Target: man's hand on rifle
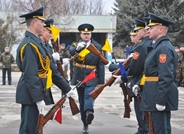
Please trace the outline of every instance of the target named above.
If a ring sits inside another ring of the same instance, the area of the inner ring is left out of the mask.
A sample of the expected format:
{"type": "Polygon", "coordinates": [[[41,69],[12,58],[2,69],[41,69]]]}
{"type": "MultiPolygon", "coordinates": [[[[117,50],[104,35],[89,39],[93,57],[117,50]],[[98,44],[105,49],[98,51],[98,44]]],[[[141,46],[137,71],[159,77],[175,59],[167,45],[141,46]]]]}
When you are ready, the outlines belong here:
{"type": "Polygon", "coordinates": [[[140,87],[138,85],[134,85],[132,88],[132,92],[136,95],[134,96],[137,96],[139,91],[140,91],[140,87]]]}
{"type": "Polygon", "coordinates": [[[120,75],[118,76],[114,75],[112,76],[116,78],[115,82],[114,80],[114,85],[119,83],[120,84],[123,82],[128,82],[128,79],[125,77],[120,75]]]}
{"type": "Polygon", "coordinates": [[[60,56],[58,52],[54,52],[52,55],[54,60],[56,61],[60,60],[60,56]]]}
{"type": "Polygon", "coordinates": [[[78,51],[79,51],[84,48],[86,47],[86,43],[85,42],[81,42],[77,44],[76,49],[78,51]]]}
{"type": "Polygon", "coordinates": [[[67,97],[72,97],[70,96],[74,95],[74,90],[72,89],[67,93],[66,94],[67,97]]]}
{"type": "Polygon", "coordinates": [[[63,58],[63,65],[66,66],[69,64],[69,58],[63,58]]]}
{"type": "Polygon", "coordinates": [[[132,58],[134,54],[134,53],[132,53],[127,57],[132,58]]]}
{"type": "Polygon", "coordinates": [[[44,100],[41,101],[37,102],[36,103],[37,107],[40,115],[41,114],[42,114],[44,110],[45,104],[44,100]]]}
{"type": "Polygon", "coordinates": [[[123,82],[120,75],[118,76],[114,75],[112,76],[116,78],[115,82],[114,80],[114,85],[119,84],[117,83],[122,83],[123,82]]]}

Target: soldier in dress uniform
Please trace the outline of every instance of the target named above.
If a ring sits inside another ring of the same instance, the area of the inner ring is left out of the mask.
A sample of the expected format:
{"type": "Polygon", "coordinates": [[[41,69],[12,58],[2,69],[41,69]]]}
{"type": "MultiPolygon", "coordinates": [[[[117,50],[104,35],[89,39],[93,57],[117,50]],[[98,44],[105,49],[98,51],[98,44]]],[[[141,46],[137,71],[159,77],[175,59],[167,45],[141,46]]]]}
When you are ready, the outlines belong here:
{"type": "MultiPolygon", "coordinates": [[[[44,21],[45,25],[44,27],[44,31],[42,35],[41,37],[40,35],[40,37],[45,44],[45,45],[47,49],[51,55],[53,54],[53,50],[52,46],[49,42],[52,37],[52,32],[51,27],[54,23],[54,19],[50,18],[52,19],[47,19],[44,21]]],[[[59,57],[59,54],[58,55],[59,57]]]]}
{"type": "MultiPolygon", "coordinates": [[[[25,18],[25,21],[21,23],[26,23],[27,27],[25,34],[25,36],[22,41],[19,45],[17,49],[17,54],[16,61],[17,65],[22,73],[17,86],[16,91],[16,103],[21,104],[21,122],[19,130],[19,134],[32,134],[36,133],[36,129],[38,118],[39,113],[42,114],[45,106],[45,104],[53,104],[52,98],[48,90],[52,85],[52,76],[55,76],[56,72],[53,71],[51,74],[52,67],[53,67],[50,61],[50,56],[46,49],[44,49],[45,45],[39,37],[43,34],[45,23],[44,25],[44,20],[45,20],[43,15],[44,7],[42,7],[34,11],[26,14],[18,16],[21,18],[25,18]]],[[[71,88],[64,78],[60,77],[60,79],[56,79],[53,77],[53,81],[57,82],[57,86],[61,88],[67,96],[70,96],[71,88]]]]}
{"type": "MultiPolygon", "coordinates": [[[[173,46],[170,41],[168,36],[167,35],[168,30],[168,26],[174,24],[173,22],[162,18],[157,16],[154,14],[150,13],[149,16],[150,20],[148,25],[149,27],[148,33],[149,37],[153,40],[152,44],[148,49],[148,54],[147,54],[144,66],[144,74],[145,74],[141,82],[143,86],[141,104],[141,110],[146,111],[151,113],[153,124],[153,129],[155,134],[171,134],[171,126],[170,122],[171,116],[171,111],[179,109],[178,108],[178,91],[177,86],[174,80],[174,78],[176,71],[178,63],[177,53],[175,51],[173,46]]],[[[137,92],[138,88],[134,88],[133,91],[137,92]]]]}
{"type": "Polygon", "coordinates": [[[78,28],[80,32],[80,40],[76,43],[72,44],[69,49],[70,55],[73,56],[78,52],[78,56],[74,58],[74,73],[72,77],[71,83],[72,85],[76,85],[79,81],[81,81],[95,69],[96,74],[95,78],[83,84],[79,87],[77,87],[78,96],[80,105],[80,109],[81,119],[83,123],[83,132],[88,132],[88,125],[91,124],[94,117],[94,100],[90,95],[90,94],[95,88],[98,84],[104,84],[104,80],[105,74],[104,65],[101,61],[99,57],[95,55],[85,48],[88,46],[92,43],[100,52],[102,52],[101,45],[95,41],[92,37],[92,32],[94,29],[93,25],[86,23],[85,24],[81,24],[78,28]]]}
{"type": "MultiPolygon", "coordinates": [[[[136,36],[140,42],[136,45],[135,45],[131,51],[132,54],[133,52],[133,56],[131,60],[130,61],[129,68],[127,69],[127,73],[130,77],[131,75],[131,88],[137,84],[141,78],[143,74],[144,69],[145,57],[147,53],[147,47],[150,46],[150,45],[152,41],[148,36],[146,26],[146,22],[139,19],[135,18],[135,26],[134,31],[136,32],[136,36]]],[[[148,129],[147,124],[143,117],[142,112],[142,110],[140,110],[140,102],[137,97],[137,94],[134,94],[131,89],[131,97],[134,98],[134,105],[136,116],[138,123],[138,131],[134,134],[148,134],[148,129]]],[[[128,81],[128,79],[123,76],[118,76],[114,83],[114,84],[128,81]]],[[[138,95],[141,96],[141,93],[138,95]]]]}

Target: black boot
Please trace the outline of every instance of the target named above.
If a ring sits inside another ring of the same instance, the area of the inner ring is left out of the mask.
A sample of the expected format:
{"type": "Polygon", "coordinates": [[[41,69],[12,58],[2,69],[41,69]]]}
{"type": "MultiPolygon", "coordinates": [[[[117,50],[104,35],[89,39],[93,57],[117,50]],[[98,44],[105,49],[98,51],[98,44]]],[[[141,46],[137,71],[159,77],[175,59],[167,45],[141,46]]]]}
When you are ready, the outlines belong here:
{"type": "Polygon", "coordinates": [[[94,119],[94,115],[92,111],[91,110],[87,110],[86,113],[86,124],[91,124],[92,120],[94,119]]]}

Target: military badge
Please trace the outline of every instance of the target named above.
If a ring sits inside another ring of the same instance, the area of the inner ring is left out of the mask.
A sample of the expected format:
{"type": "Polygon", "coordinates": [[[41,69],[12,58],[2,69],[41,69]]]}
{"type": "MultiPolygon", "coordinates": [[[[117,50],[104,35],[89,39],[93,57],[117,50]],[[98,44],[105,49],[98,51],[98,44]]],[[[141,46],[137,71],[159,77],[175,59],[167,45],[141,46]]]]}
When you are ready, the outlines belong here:
{"type": "Polygon", "coordinates": [[[160,63],[165,63],[166,61],[166,54],[160,54],[159,59],[160,63]]]}
{"type": "Polygon", "coordinates": [[[138,52],[134,52],[133,59],[137,60],[140,54],[138,52]]]}

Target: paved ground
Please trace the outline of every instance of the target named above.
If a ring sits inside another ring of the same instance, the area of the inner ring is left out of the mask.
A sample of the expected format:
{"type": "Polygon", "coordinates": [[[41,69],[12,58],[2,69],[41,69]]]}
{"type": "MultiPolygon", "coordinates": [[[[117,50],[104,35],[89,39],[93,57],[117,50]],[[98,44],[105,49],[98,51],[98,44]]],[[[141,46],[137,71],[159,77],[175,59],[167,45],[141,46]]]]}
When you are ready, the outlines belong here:
{"type": "MultiPolygon", "coordinates": [[[[123,96],[120,89],[118,85],[113,85],[110,87],[106,87],[104,90],[96,100],[95,103],[95,118],[90,128],[90,134],[117,134],[121,133],[130,134],[134,134],[137,129],[137,125],[134,112],[133,106],[133,102],[130,104],[132,111],[129,119],[123,118],[124,109],[123,100],[123,96]]],[[[0,134],[17,134],[19,126],[20,120],[20,105],[15,103],[15,92],[17,83],[20,76],[20,72],[12,72],[12,76],[13,82],[11,86],[7,85],[3,86],[0,86],[0,134]]],[[[74,116],[71,115],[71,112],[68,103],[68,99],[63,106],[65,106],[62,111],[63,113],[63,124],[61,125],[54,121],[49,121],[44,128],[44,134],[56,134],[60,133],[65,134],[80,134],[82,129],[82,124],[80,120],[80,115],[78,114],[74,116]]],[[[171,121],[173,130],[173,134],[183,134],[184,132],[184,88],[179,87],[179,110],[172,113],[172,117],[171,121]]],[[[57,89],[57,87],[53,86],[52,91],[56,102],[61,96],[60,90],[57,89]]],[[[49,110],[52,106],[46,106],[45,113],[49,110]]],[[[111,74],[108,72],[106,72],[106,78],[108,78],[111,74]]],[[[2,73],[0,71],[0,82],[2,77],[2,73]]],[[[77,102],[77,94],[74,97],[77,102]]]]}

